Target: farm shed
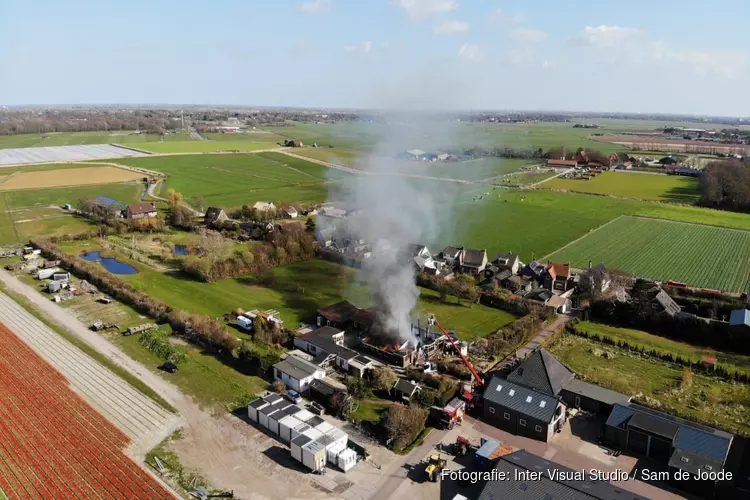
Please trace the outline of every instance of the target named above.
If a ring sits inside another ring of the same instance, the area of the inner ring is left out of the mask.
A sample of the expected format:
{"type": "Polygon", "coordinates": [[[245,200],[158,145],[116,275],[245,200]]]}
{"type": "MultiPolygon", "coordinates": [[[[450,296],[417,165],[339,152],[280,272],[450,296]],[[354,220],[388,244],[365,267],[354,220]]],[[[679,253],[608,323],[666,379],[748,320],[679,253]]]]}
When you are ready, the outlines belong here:
{"type": "MultiPolygon", "coordinates": [[[[635,404],[615,404],[605,426],[605,440],[614,446],[669,465],[672,478],[679,469],[693,475],[702,470],[707,472],[718,471],[724,468],[732,441],[735,437],[728,433],[681,419],[677,417],[635,404]]],[[[692,479],[688,481],[670,481],[673,486],[690,491],[698,491],[704,496],[713,496],[716,486],[714,481],[692,479]]]]}
{"type": "Polygon", "coordinates": [[[565,403],[572,408],[579,408],[583,410],[592,412],[599,416],[608,416],[611,412],[615,404],[625,404],[629,402],[631,397],[596,385],[573,378],[561,390],[560,395],[565,403]]]}
{"type": "Polygon", "coordinates": [[[530,472],[557,470],[569,477],[573,474],[573,470],[524,450],[520,450],[500,457],[495,466],[496,471],[505,475],[509,479],[502,481],[488,481],[481,492],[477,500],[498,500],[549,499],[581,500],[602,499],[637,500],[647,500],[646,498],[622,489],[606,481],[574,480],[555,480],[544,472],[538,480],[524,480],[523,477],[530,472]]]}

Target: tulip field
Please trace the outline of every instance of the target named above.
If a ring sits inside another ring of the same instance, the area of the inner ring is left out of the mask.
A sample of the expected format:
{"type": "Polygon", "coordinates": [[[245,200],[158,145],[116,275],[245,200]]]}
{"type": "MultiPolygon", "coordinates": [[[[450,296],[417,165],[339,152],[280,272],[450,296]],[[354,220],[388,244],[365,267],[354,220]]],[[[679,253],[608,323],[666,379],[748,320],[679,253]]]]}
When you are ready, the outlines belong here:
{"type": "Polygon", "coordinates": [[[0,488],[9,499],[22,498],[173,498],[172,494],[123,452],[131,440],[70,389],[68,380],[37,354],[5,326],[0,323],[0,488]]]}

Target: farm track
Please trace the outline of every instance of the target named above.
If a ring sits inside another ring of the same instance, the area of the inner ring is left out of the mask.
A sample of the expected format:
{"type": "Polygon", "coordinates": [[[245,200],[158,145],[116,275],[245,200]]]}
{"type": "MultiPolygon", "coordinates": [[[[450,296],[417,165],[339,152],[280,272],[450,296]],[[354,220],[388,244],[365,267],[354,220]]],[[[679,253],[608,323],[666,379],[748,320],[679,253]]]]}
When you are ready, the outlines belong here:
{"type": "Polygon", "coordinates": [[[70,390],[68,381],[8,328],[0,323],[0,395],[4,403],[0,406],[0,488],[11,498],[172,498],[171,494],[122,452],[129,438],[117,429],[78,396],[70,390]]]}
{"type": "Polygon", "coordinates": [[[95,408],[112,422],[133,441],[135,449],[149,449],[170,434],[176,427],[179,421],[178,417],[170,413],[79,349],[68,342],[4,294],[0,293],[0,321],[4,323],[17,335],[64,375],[70,382],[72,388],[86,399],[95,408]]]}

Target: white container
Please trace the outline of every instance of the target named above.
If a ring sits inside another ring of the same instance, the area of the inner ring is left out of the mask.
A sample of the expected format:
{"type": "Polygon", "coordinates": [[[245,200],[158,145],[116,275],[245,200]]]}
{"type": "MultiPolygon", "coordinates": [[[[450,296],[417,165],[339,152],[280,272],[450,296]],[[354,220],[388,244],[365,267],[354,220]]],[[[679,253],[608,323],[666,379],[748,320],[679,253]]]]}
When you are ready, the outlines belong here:
{"type": "Polygon", "coordinates": [[[331,424],[325,421],[314,427],[314,428],[320,431],[324,434],[327,434],[336,428],[331,424]]]}
{"type": "Polygon", "coordinates": [[[303,465],[314,471],[324,468],[326,463],[326,453],[325,446],[317,441],[313,441],[308,443],[301,448],[303,465]]]}
{"type": "Polygon", "coordinates": [[[355,451],[349,448],[347,448],[338,455],[337,460],[337,464],[339,468],[345,472],[349,471],[356,465],[357,461],[357,455],[355,451]]]}
{"type": "Polygon", "coordinates": [[[327,462],[337,466],[337,458],[340,453],[346,448],[346,444],[334,443],[328,447],[326,451],[327,458],[327,462]]]}
{"type": "Polygon", "coordinates": [[[316,429],[311,428],[307,430],[302,434],[308,437],[312,440],[315,440],[323,436],[323,433],[316,429]]]}
{"type": "Polygon", "coordinates": [[[247,330],[251,330],[252,328],[252,320],[243,316],[238,316],[237,319],[237,325],[241,328],[247,330]]]}
{"type": "Polygon", "coordinates": [[[302,462],[302,447],[309,443],[313,441],[309,436],[301,435],[294,439],[293,439],[290,445],[291,455],[296,461],[302,462]]]}
{"type": "Polygon", "coordinates": [[[280,420],[278,424],[279,428],[279,436],[282,441],[287,442],[291,442],[291,434],[293,429],[301,424],[301,422],[291,415],[289,415],[284,418],[280,420]]]}
{"type": "Polygon", "coordinates": [[[282,410],[280,410],[269,415],[268,422],[268,428],[273,434],[278,435],[279,433],[279,422],[288,416],[290,416],[282,410]]]}
{"type": "Polygon", "coordinates": [[[272,394],[265,396],[263,399],[267,401],[268,403],[272,405],[276,405],[281,403],[288,402],[286,399],[278,394],[272,394]]]}
{"type": "Polygon", "coordinates": [[[311,428],[308,425],[304,423],[300,423],[299,425],[291,430],[290,441],[292,441],[297,437],[305,432],[311,428]]]}
{"type": "Polygon", "coordinates": [[[37,277],[41,280],[51,278],[55,273],[61,271],[57,268],[53,268],[51,269],[43,269],[38,271],[37,277]]]}
{"type": "Polygon", "coordinates": [[[348,434],[342,430],[338,428],[334,428],[334,429],[327,433],[333,440],[333,441],[339,445],[341,445],[342,449],[346,447],[348,442],[348,434]]]}
{"type": "Polygon", "coordinates": [[[269,424],[268,421],[269,416],[279,410],[272,405],[270,405],[258,411],[258,422],[262,427],[267,428],[269,424]]]}
{"type": "Polygon", "coordinates": [[[296,418],[302,422],[306,422],[316,416],[309,411],[305,409],[303,409],[295,415],[296,418]]]}
{"type": "Polygon", "coordinates": [[[268,402],[261,398],[260,398],[248,404],[248,415],[249,419],[255,423],[258,423],[258,411],[263,408],[269,406],[268,402]]]}

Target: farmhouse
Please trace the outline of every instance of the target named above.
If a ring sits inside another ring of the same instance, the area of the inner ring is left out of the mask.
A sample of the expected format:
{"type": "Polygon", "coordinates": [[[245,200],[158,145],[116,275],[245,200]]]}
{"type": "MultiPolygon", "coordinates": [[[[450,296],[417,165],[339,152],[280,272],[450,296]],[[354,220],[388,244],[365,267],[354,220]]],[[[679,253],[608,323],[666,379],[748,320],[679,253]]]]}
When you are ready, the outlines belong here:
{"type": "Polygon", "coordinates": [[[477,500],[515,500],[538,499],[553,500],[557,499],[574,500],[609,500],[613,499],[626,500],[647,500],[646,498],[622,489],[606,481],[578,480],[560,480],[543,471],[556,470],[570,478],[575,471],[571,469],[533,454],[525,450],[521,450],[500,456],[494,468],[509,480],[491,480],[486,483],[477,500]],[[524,475],[542,473],[537,480],[525,480],[524,475]]]}
{"type": "MultiPolygon", "coordinates": [[[[673,478],[676,471],[685,471],[694,476],[700,472],[717,472],[724,469],[730,447],[734,435],[705,426],[696,424],[655,410],[631,403],[615,405],[605,424],[605,439],[610,443],[622,449],[668,464],[673,478]]],[[[698,492],[703,496],[712,497],[716,486],[716,481],[692,479],[688,481],[670,481],[673,486],[690,491],[698,492]]]]}
{"type": "Polygon", "coordinates": [[[112,213],[119,213],[125,211],[126,205],[119,201],[115,199],[109,197],[103,196],[97,196],[93,203],[94,208],[105,212],[112,213]]]}
{"type": "Polygon", "coordinates": [[[477,275],[483,272],[487,264],[487,253],[485,249],[478,250],[476,249],[465,249],[463,252],[463,256],[460,268],[460,273],[477,275]]]}
{"type": "Polygon", "coordinates": [[[259,211],[264,212],[271,210],[276,210],[276,207],[272,202],[258,201],[253,205],[253,208],[259,211]]]}
{"type": "Polygon", "coordinates": [[[126,217],[129,219],[138,219],[157,216],[157,211],[154,204],[145,202],[139,202],[128,205],[126,211],[126,217]]]}
{"type": "Polygon", "coordinates": [[[299,392],[303,392],[307,390],[313,379],[322,379],[326,376],[324,369],[306,360],[291,355],[273,366],[274,379],[284,382],[289,388],[299,392]]]}
{"type": "Polygon", "coordinates": [[[204,217],[204,221],[206,225],[211,226],[215,226],[220,225],[230,219],[222,208],[214,207],[209,207],[206,211],[204,217]]]}

